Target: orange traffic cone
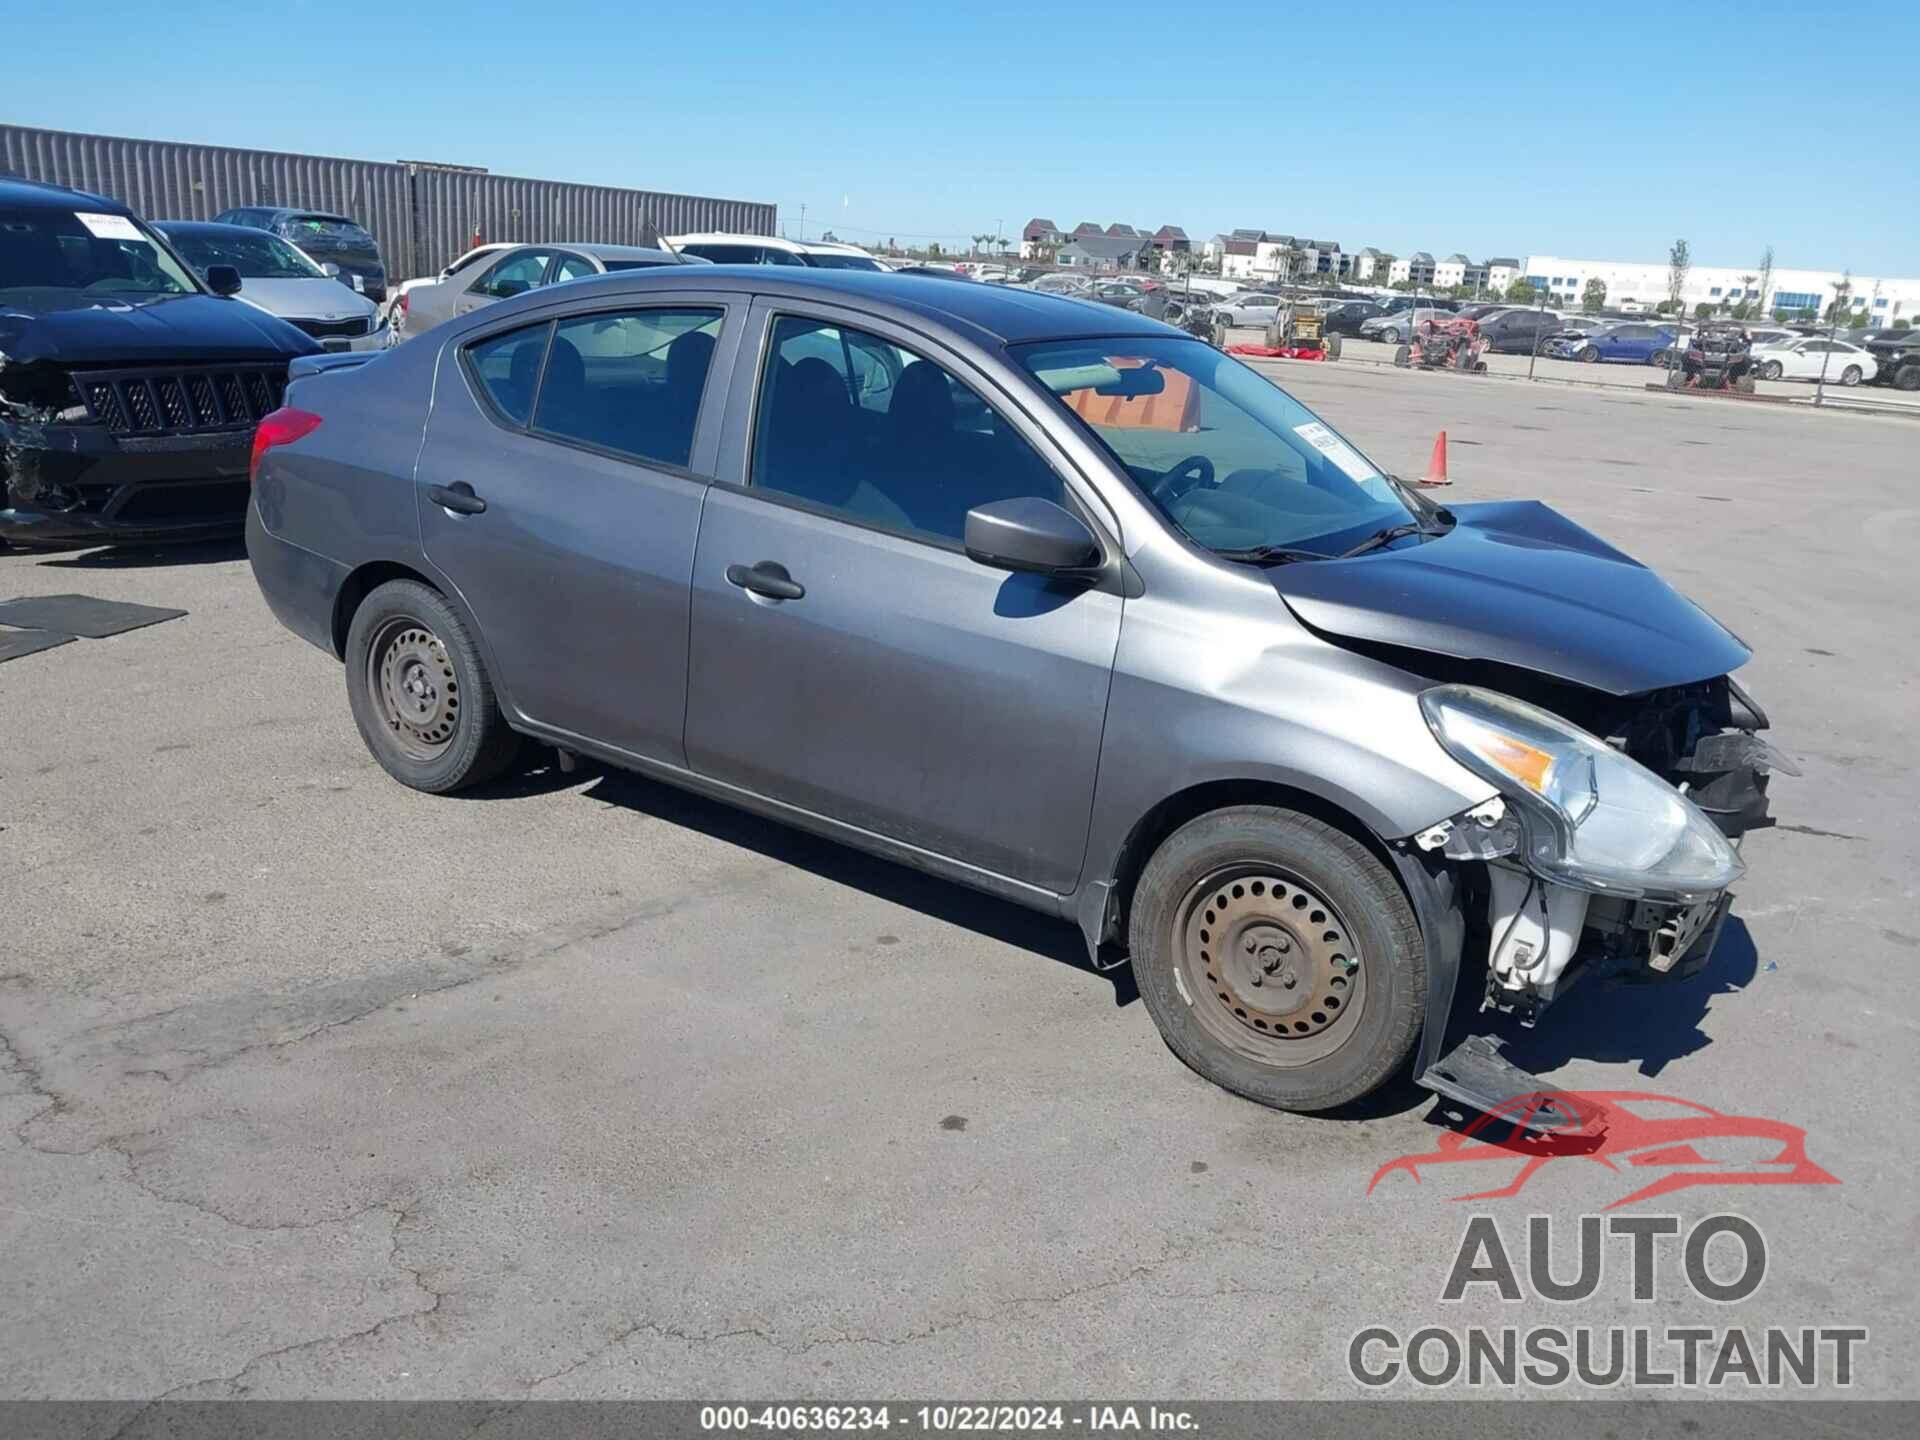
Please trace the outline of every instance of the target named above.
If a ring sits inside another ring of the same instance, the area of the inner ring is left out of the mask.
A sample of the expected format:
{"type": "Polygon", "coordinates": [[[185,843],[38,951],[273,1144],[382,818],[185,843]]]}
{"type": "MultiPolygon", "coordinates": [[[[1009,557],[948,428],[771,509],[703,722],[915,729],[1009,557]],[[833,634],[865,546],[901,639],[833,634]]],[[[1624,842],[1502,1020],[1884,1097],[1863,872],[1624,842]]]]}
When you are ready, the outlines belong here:
{"type": "Polygon", "coordinates": [[[1437,434],[1427,471],[1418,483],[1423,486],[1434,487],[1449,485],[1446,430],[1442,429],[1437,434]]]}

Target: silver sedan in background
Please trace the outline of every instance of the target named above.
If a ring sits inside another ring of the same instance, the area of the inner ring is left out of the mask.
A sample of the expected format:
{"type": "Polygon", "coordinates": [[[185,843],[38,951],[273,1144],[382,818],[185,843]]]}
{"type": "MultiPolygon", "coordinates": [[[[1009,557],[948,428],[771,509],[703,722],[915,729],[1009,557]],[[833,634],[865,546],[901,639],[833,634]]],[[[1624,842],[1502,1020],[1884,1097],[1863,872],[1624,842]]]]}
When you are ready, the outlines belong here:
{"type": "Polygon", "coordinates": [[[524,244],[503,249],[490,263],[470,264],[434,282],[416,284],[405,293],[395,322],[402,339],[419,334],[453,318],[542,287],[592,275],[683,264],[707,264],[712,262],[662,249],[634,246],[567,242],[552,244],[524,244]]]}

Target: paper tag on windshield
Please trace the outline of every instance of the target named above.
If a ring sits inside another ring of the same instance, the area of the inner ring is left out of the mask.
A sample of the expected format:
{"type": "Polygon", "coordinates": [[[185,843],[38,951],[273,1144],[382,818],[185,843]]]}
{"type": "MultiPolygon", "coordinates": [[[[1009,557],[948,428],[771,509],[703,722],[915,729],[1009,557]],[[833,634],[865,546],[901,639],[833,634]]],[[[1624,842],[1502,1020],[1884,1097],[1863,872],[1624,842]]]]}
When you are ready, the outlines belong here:
{"type": "Polygon", "coordinates": [[[1352,480],[1363,482],[1376,478],[1378,472],[1356,451],[1320,422],[1311,422],[1294,427],[1295,432],[1324,455],[1352,480]]]}
{"type": "Polygon", "coordinates": [[[363,277],[357,274],[350,276],[353,289],[357,292],[364,292],[364,282],[363,277]]]}
{"type": "Polygon", "coordinates": [[[109,214],[86,212],[76,212],[76,218],[94,236],[102,239],[145,241],[145,237],[128,217],[109,214]]]}

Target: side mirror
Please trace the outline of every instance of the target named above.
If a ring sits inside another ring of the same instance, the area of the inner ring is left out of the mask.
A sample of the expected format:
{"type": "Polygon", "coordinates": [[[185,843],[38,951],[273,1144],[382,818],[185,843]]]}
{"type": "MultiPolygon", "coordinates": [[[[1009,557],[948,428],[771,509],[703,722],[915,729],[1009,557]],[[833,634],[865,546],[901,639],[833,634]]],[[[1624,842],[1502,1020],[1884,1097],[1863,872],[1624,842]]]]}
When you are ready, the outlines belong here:
{"type": "Polygon", "coordinates": [[[209,288],[214,294],[222,296],[231,296],[238,293],[242,287],[242,277],[235,266],[217,264],[209,266],[206,275],[206,282],[209,288]]]}
{"type": "Polygon", "coordinates": [[[339,279],[342,273],[341,268],[337,263],[330,261],[321,262],[320,268],[325,276],[334,279],[339,279]]]}
{"type": "Polygon", "coordinates": [[[1019,572],[1056,573],[1085,570],[1100,562],[1100,547],[1092,531],[1080,519],[1054,503],[1035,497],[1022,497],[980,505],[967,512],[964,535],[965,550],[970,559],[985,566],[1019,572]]]}

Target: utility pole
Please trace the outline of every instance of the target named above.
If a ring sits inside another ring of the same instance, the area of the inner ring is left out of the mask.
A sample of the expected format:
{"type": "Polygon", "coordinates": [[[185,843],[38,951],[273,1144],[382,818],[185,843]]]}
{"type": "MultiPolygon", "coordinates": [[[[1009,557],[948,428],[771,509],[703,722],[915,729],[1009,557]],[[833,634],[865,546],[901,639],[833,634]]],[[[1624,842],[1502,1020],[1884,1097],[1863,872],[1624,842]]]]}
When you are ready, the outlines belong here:
{"type": "Polygon", "coordinates": [[[798,238],[801,243],[805,243],[805,219],[807,206],[803,202],[799,208],[800,212],[799,221],[799,234],[798,238]]]}
{"type": "Polygon", "coordinates": [[[1544,337],[1544,325],[1543,321],[1546,295],[1544,284],[1538,292],[1537,314],[1542,318],[1537,325],[1530,349],[1528,378],[1531,382],[1534,378],[1535,367],[1544,337]]]}

